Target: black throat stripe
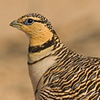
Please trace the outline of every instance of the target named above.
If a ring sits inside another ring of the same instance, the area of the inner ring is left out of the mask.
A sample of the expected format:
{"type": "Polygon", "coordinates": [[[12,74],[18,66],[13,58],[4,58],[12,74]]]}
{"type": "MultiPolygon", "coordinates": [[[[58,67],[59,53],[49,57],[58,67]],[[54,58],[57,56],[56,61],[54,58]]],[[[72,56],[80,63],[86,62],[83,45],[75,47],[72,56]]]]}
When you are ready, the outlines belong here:
{"type": "Polygon", "coordinates": [[[28,65],[32,65],[37,63],[37,62],[41,61],[46,58],[50,56],[51,54],[48,55],[36,61],[32,62],[33,63],[28,62],[28,65]]]}
{"type": "Polygon", "coordinates": [[[52,46],[54,43],[54,36],[53,36],[52,40],[50,40],[40,46],[29,46],[28,51],[30,52],[28,53],[33,53],[40,52],[40,51],[52,46]]]}

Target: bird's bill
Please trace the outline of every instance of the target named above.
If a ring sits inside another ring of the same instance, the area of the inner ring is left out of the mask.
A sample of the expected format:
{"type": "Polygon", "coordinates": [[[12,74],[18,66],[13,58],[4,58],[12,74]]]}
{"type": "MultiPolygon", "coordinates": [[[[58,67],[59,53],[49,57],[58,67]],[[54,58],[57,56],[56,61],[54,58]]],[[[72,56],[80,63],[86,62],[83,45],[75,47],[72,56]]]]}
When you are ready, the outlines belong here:
{"type": "Polygon", "coordinates": [[[23,25],[16,20],[15,20],[11,22],[10,25],[11,26],[16,28],[21,29],[21,25],[23,25]]]}

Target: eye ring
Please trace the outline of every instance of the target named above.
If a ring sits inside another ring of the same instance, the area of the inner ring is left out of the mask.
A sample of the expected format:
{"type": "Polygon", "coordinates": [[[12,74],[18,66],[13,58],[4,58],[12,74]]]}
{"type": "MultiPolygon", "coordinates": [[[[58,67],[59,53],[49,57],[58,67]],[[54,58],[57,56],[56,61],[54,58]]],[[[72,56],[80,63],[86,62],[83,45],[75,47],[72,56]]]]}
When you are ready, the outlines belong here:
{"type": "Polygon", "coordinates": [[[30,25],[34,23],[34,20],[30,18],[31,19],[26,19],[24,23],[26,25],[30,25]]]}

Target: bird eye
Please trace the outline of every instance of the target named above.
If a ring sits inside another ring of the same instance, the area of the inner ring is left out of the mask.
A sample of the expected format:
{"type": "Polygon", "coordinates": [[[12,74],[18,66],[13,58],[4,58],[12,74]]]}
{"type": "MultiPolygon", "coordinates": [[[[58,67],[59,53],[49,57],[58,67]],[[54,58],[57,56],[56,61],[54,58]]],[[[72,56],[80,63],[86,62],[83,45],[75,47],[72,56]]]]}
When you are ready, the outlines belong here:
{"type": "Polygon", "coordinates": [[[34,20],[32,19],[26,19],[24,23],[26,24],[24,25],[30,25],[34,23],[34,20]]]}

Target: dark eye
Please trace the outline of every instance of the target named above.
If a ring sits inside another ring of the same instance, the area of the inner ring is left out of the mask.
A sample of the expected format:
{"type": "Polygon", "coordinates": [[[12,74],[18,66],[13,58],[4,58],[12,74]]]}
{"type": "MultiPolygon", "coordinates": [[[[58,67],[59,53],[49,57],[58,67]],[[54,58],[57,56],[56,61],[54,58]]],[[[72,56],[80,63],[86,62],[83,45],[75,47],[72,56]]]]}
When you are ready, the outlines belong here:
{"type": "Polygon", "coordinates": [[[26,24],[24,25],[30,25],[34,23],[34,20],[32,19],[26,19],[24,23],[26,24]]]}

